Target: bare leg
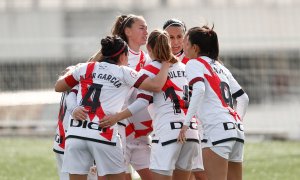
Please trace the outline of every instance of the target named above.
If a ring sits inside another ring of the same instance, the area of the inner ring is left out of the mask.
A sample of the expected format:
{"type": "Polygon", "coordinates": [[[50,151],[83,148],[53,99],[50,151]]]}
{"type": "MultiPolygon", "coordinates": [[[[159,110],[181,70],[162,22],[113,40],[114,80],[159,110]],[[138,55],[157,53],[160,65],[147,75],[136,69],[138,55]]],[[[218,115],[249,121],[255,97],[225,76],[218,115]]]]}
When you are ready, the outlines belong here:
{"type": "Polygon", "coordinates": [[[123,172],[124,173],[115,174],[111,174],[105,175],[105,179],[108,180],[125,180],[125,173],[123,172]]]}
{"type": "Polygon", "coordinates": [[[173,176],[172,180],[188,180],[190,176],[191,172],[190,171],[186,171],[178,169],[175,169],[173,172],[173,176]]]}
{"type": "Polygon", "coordinates": [[[228,161],[215,153],[209,148],[206,148],[202,149],[204,165],[205,171],[208,179],[211,180],[227,180],[228,161]]]}
{"type": "Polygon", "coordinates": [[[98,180],[105,180],[107,179],[103,176],[98,176],[98,180]]]}
{"type": "Polygon", "coordinates": [[[172,176],[168,176],[160,174],[153,172],[152,171],[152,176],[154,180],[172,180],[172,176]]]}
{"type": "Polygon", "coordinates": [[[242,163],[232,162],[228,162],[228,169],[227,180],[242,180],[242,163]]]}
{"type": "Polygon", "coordinates": [[[192,172],[189,180],[208,180],[206,176],[205,171],[196,171],[192,172]]]}
{"type": "Polygon", "coordinates": [[[69,176],[70,180],[87,180],[87,175],[83,175],[73,174],[69,174],[69,176]]]}
{"type": "Polygon", "coordinates": [[[132,180],[131,173],[126,173],[125,176],[125,180],[132,180]]]}
{"type": "Polygon", "coordinates": [[[153,179],[152,176],[152,172],[147,168],[138,170],[137,171],[141,178],[141,180],[152,180],[153,179]]]}

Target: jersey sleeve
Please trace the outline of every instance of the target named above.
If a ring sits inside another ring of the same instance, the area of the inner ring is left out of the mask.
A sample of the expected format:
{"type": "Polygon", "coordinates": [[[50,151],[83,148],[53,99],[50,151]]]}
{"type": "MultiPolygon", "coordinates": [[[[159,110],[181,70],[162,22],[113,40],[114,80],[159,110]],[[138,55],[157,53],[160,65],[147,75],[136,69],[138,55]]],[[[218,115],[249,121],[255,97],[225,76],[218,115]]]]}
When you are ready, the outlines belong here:
{"type": "Polygon", "coordinates": [[[152,93],[147,91],[141,90],[140,89],[140,93],[139,91],[136,99],[132,104],[127,107],[129,111],[133,114],[135,114],[144,109],[151,103],[153,102],[153,96],[151,95],[152,93]]]}
{"type": "Polygon", "coordinates": [[[192,85],[200,81],[204,82],[204,69],[205,69],[204,65],[196,60],[192,59],[191,60],[190,59],[186,65],[185,70],[185,71],[187,75],[187,79],[189,83],[189,86],[194,86],[192,85]]]}
{"type": "Polygon", "coordinates": [[[145,66],[151,63],[152,61],[152,60],[148,54],[149,53],[144,52],[145,58],[145,66]]]}
{"type": "Polygon", "coordinates": [[[233,76],[228,69],[226,69],[227,71],[229,84],[232,95],[233,98],[237,101],[236,105],[235,110],[239,115],[242,120],[244,116],[245,116],[247,108],[249,103],[249,99],[248,95],[247,95],[239,84],[233,76]]]}
{"type": "Polygon", "coordinates": [[[86,68],[87,63],[86,65],[86,63],[83,63],[81,64],[77,67],[76,67],[72,73],[73,74],[71,74],[66,77],[65,76],[65,80],[69,87],[73,87],[79,83],[80,79],[80,73],[82,69],[86,68]]]}
{"type": "Polygon", "coordinates": [[[147,77],[148,79],[148,76],[144,74],[140,73],[139,73],[135,70],[131,68],[124,66],[123,65],[122,70],[123,70],[124,80],[126,84],[132,87],[134,87],[138,88],[147,77]]]}
{"type": "Polygon", "coordinates": [[[70,91],[66,99],[67,111],[69,111],[71,114],[72,112],[78,105],[77,104],[77,100],[78,88],[79,86],[77,85],[73,87],[70,91]]]}
{"type": "Polygon", "coordinates": [[[231,90],[232,94],[233,94],[240,90],[241,89],[242,89],[238,82],[236,80],[229,71],[227,72],[229,72],[228,75],[229,86],[231,90]]]}

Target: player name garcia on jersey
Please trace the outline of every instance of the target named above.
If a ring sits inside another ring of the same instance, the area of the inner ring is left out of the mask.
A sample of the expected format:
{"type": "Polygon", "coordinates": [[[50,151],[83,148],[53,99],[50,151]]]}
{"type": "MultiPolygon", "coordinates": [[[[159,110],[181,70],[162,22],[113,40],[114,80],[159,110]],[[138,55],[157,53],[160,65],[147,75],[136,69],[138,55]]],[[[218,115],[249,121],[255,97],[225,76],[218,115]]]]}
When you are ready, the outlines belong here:
{"type": "MultiPolygon", "coordinates": [[[[94,80],[96,78],[108,81],[114,85],[115,87],[119,88],[122,84],[118,78],[111,76],[113,75],[98,73],[100,74],[94,73],[91,74],[91,75],[94,80]]],[[[81,77],[81,79],[85,79],[84,75],[81,75],[80,79],[81,77]]],[[[87,77],[90,78],[92,77],[87,77]]]]}

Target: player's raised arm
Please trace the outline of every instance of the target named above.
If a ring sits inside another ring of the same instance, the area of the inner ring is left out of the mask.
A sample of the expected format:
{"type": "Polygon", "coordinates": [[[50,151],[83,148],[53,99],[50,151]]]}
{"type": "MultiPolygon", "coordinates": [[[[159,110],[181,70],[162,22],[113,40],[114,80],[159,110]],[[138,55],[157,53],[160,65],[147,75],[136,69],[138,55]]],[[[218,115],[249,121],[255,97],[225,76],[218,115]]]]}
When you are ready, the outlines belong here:
{"type": "Polygon", "coordinates": [[[55,85],[55,91],[58,92],[63,92],[71,89],[74,86],[70,86],[66,81],[67,77],[68,79],[73,78],[69,76],[72,76],[72,73],[75,68],[75,66],[70,66],[68,67],[63,71],[61,76],[58,79],[55,85]]]}
{"type": "Polygon", "coordinates": [[[145,79],[138,87],[139,88],[145,90],[156,92],[162,91],[161,90],[167,80],[168,72],[170,64],[175,63],[178,61],[172,53],[172,51],[169,36],[165,31],[158,30],[154,30],[150,35],[148,40],[147,47],[148,52],[150,57],[155,61],[157,61],[161,63],[162,64],[160,69],[158,73],[153,79],[149,78],[145,79]]]}

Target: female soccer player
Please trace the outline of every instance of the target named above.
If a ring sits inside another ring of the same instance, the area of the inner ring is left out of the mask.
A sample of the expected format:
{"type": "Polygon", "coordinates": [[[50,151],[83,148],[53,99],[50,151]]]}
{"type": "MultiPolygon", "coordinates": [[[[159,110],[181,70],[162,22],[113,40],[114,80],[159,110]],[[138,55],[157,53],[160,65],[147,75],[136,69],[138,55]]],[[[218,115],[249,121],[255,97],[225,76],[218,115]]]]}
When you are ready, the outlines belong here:
{"type": "MultiPolygon", "coordinates": [[[[173,54],[177,56],[177,57],[181,62],[185,64],[187,63],[189,59],[185,56],[183,49],[183,40],[185,35],[186,29],[186,25],[181,21],[177,19],[169,19],[164,23],[163,28],[169,34],[171,43],[172,51],[173,54]]],[[[205,174],[203,168],[202,151],[201,147],[200,149],[199,157],[198,157],[194,159],[193,169],[192,171],[190,180],[206,180],[205,174]]],[[[201,122],[197,119],[198,124],[199,138],[202,139],[203,135],[201,122]]]]}
{"type": "Polygon", "coordinates": [[[184,45],[184,51],[189,60],[186,66],[186,71],[189,84],[192,88],[192,95],[186,118],[183,126],[178,137],[178,141],[182,142],[186,142],[186,133],[188,126],[194,115],[200,118],[203,124],[204,133],[203,154],[205,172],[209,180],[231,179],[238,180],[242,180],[242,172],[243,150],[244,136],[242,118],[244,117],[249,100],[247,94],[243,91],[241,87],[234,78],[228,69],[223,66],[219,61],[219,49],[218,38],[216,32],[206,26],[191,28],[185,36],[184,45]],[[232,97],[237,100],[236,111],[233,108],[232,97]]]}
{"type": "Polygon", "coordinates": [[[163,31],[159,31],[155,30],[150,34],[147,47],[150,57],[155,60],[152,62],[139,72],[155,78],[161,67],[160,62],[167,59],[171,59],[172,64],[168,73],[169,74],[168,79],[161,92],[152,93],[144,91],[138,94],[138,99],[125,110],[117,114],[105,118],[100,122],[100,126],[109,127],[105,124],[115,123],[120,120],[138,112],[141,109],[143,109],[153,102],[149,107],[149,111],[153,120],[153,126],[154,130],[152,138],[152,145],[150,163],[150,168],[153,174],[153,179],[158,180],[176,179],[184,180],[189,178],[190,173],[192,166],[192,160],[199,152],[199,137],[196,122],[191,122],[190,125],[191,129],[188,130],[188,143],[184,144],[177,143],[177,137],[185,118],[187,103],[184,91],[188,85],[185,75],[185,65],[178,61],[176,57],[172,54],[168,34],[163,31]]]}
{"type": "Polygon", "coordinates": [[[151,91],[160,91],[167,78],[167,74],[169,66],[167,61],[163,62],[158,76],[152,79],[145,75],[140,75],[134,70],[126,66],[128,63],[128,48],[126,43],[120,38],[109,36],[101,40],[101,52],[102,56],[99,62],[85,63],[75,69],[71,75],[58,79],[55,86],[56,92],[63,92],[78,84],[79,88],[77,98],[77,104],[89,110],[87,120],[83,121],[72,119],[70,121],[66,139],[66,147],[63,165],[63,171],[69,173],[71,180],[86,179],[87,174],[94,161],[95,161],[99,175],[109,179],[124,179],[124,159],[118,134],[118,129],[116,125],[110,124],[110,128],[101,128],[98,124],[101,119],[106,115],[113,114],[121,110],[126,95],[132,86],[151,91]]]}
{"type": "Polygon", "coordinates": [[[186,64],[188,60],[187,56],[186,58],[183,49],[183,40],[186,30],[186,25],[181,21],[177,19],[169,19],[164,23],[163,28],[166,32],[167,31],[170,37],[171,42],[172,52],[175,56],[177,56],[182,63],[186,64]]]}
{"type": "MultiPolygon", "coordinates": [[[[131,180],[131,177],[129,169],[130,165],[137,171],[140,176],[142,180],[151,180],[151,173],[149,169],[150,157],[150,140],[149,135],[152,131],[152,120],[146,108],[140,112],[129,118],[121,122],[120,130],[125,128],[124,133],[126,138],[122,138],[124,148],[125,160],[127,169],[126,174],[127,180],[131,180]]],[[[140,71],[143,67],[151,62],[151,60],[148,55],[148,54],[141,50],[141,46],[145,45],[147,41],[148,34],[147,29],[147,25],[145,20],[142,16],[138,16],[131,14],[127,15],[118,16],[112,29],[112,34],[119,36],[128,43],[129,51],[128,62],[128,66],[136,70],[136,71],[140,71]]],[[[124,109],[129,105],[135,101],[137,94],[137,89],[132,88],[128,94],[125,102],[124,109]]]]}

